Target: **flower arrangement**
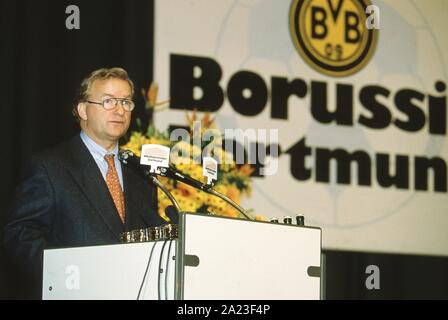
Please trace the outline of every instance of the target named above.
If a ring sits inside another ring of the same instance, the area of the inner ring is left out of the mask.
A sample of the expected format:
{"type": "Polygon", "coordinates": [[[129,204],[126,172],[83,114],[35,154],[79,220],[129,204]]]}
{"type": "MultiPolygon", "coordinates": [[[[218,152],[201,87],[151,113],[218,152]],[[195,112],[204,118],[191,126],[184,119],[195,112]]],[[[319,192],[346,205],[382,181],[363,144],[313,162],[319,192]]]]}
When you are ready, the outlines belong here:
{"type": "MultiPolygon", "coordinates": [[[[217,131],[213,120],[208,112],[199,121],[197,111],[193,112],[191,116],[187,116],[190,137],[189,141],[171,141],[168,133],[157,130],[152,122],[153,111],[159,111],[166,101],[160,103],[156,102],[157,92],[157,85],[152,84],[146,92],[142,91],[145,101],[145,107],[148,118],[148,127],[144,130],[131,132],[129,141],[120,148],[130,150],[140,157],[141,153],[141,146],[145,144],[160,144],[171,148],[170,163],[180,171],[201,182],[207,183],[207,178],[202,175],[203,167],[196,159],[200,159],[203,151],[201,147],[190,142],[203,140],[203,135],[212,130],[217,131]],[[200,131],[194,130],[193,125],[200,123],[200,131]]],[[[242,196],[250,196],[252,190],[250,177],[254,170],[250,164],[237,165],[233,160],[233,156],[224,150],[218,145],[213,147],[211,154],[218,162],[218,178],[213,187],[217,192],[225,195],[239,205],[242,196]]],[[[174,197],[183,211],[215,214],[222,216],[244,218],[235,208],[219,198],[177,181],[164,177],[159,177],[160,182],[164,184],[174,197]]],[[[165,210],[171,203],[167,196],[160,190],[158,190],[159,215],[169,222],[169,218],[165,214],[165,210]]],[[[266,220],[261,216],[254,216],[259,220],[266,220]]]]}

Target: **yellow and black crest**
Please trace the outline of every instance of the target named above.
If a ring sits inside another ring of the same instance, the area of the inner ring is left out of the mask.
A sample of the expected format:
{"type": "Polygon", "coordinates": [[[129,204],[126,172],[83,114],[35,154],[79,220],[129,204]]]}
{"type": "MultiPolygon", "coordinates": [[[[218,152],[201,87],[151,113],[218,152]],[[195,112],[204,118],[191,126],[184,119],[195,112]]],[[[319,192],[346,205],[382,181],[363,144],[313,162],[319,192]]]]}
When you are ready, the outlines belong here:
{"type": "Polygon", "coordinates": [[[368,0],[293,0],[290,10],[289,22],[291,35],[296,48],[305,61],[313,68],[324,74],[332,76],[347,76],[360,70],[370,59],[376,47],[378,36],[378,29],[370,28],[366,21],[367,17],[366,10],[372,3],[368,0]]]}

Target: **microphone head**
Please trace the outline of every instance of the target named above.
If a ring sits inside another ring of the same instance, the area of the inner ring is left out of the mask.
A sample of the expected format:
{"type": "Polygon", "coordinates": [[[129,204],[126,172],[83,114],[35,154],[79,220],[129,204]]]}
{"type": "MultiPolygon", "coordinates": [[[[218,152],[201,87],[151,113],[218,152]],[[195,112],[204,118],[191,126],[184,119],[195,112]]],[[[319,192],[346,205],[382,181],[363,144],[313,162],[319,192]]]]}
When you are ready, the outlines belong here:
{"type": "Polygon", "coordinates": [[[129,160],[129,159],[134,157],[135,156],[133,152],[129,150],[120,150],[118,154],[119,160],[124,163],[126,164],[129,160]]]}
{"type": "Polygon", "coordinates": [[[166,216],[169,218],[171,223],[174,224],[178,224],[179,218],[178,213],[176,209],[173,205],[170,205],[166,207],[165,212],[166,216]]]}

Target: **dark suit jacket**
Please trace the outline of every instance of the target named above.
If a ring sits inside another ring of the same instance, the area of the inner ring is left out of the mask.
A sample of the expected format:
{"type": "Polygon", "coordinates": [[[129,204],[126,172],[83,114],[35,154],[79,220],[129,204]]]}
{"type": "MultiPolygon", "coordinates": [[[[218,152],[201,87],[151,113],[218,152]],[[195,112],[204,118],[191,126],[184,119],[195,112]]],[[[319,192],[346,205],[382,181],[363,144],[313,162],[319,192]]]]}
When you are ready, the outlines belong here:
{"type": "Polygon", "coordinates": [[[5,249],[11,260],[38,283],[41,281],[43,250],[49,248],[101,245],[119,243],[119,234],[124,231],[160,225],[164,222],[157,214],[157,193],[155,187],[149,184],[141,174],[125,166],[122,167],[126,213],[125,225],[121,222],[109,191],[98,167],[90,153],[78,134],[73,139],[41,154],[32,157],[24,182],[17,189],[4,230],[4,243],[5,249]]]}

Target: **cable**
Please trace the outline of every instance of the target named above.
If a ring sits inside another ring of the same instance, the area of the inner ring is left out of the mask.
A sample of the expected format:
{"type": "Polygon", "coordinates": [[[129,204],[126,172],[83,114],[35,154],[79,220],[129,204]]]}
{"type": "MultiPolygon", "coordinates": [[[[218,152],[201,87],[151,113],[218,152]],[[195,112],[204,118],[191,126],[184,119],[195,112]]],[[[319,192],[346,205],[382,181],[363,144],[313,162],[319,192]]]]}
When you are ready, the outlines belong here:
{"type": "Polygon", "coordinates": [[[168,252],[166,262],[166,267],[165,272],[166,270],[165,277],[165,300],[168,300],[168,280],[168,270],[170,259],[170,255],[171,247],[173,240],[171,239],[170,238],[169,243],[168,252]]]}
{"type": "MultiPolygon", "coordinates": [[[[161,271],[162,259],[164,251],[165,246],[168,241],[169,240],[164,240],[161,251],[159,259],[158,274],[158,286],[157,284],[158,290],[158,300],[161,300],[161,271]]],[[[166,293],[165,294],[166,296],[166,293]]]]}
{"type": "Polygon", "coordinates": [[[154,244],[151,250],[150,254],[146,268],[143,279],[141,283],[137,298],[138,301],[140,298],[141,291],[147,275],[150,265],[150,264],[154,250],[154,249],[156,246],[157,242],[154,242],[154,244]]]}

